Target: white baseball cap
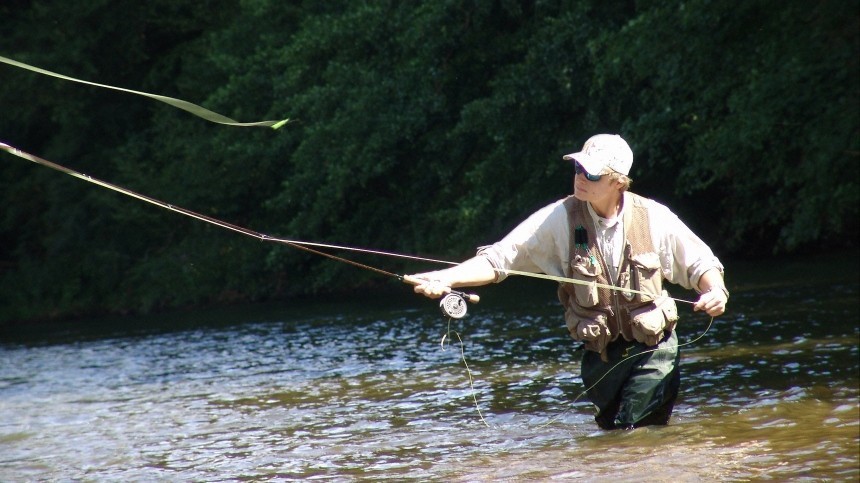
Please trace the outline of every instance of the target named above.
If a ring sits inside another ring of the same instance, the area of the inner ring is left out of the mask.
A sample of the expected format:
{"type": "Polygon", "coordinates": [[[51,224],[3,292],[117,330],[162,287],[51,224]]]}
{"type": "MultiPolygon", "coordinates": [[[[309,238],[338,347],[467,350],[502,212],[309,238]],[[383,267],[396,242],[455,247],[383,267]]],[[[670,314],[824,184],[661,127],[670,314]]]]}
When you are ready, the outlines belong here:
{"type": "Polygon", "coordinates": [[[563,156],[563,160],[576,160],[590,175],[598,175],[602,173],[605,167],[624,175],[628,175],[633,161],[633,153],[626,141],[620,135],[608,134],[599,134],[593,136],[586,141],[581,151],[563,156]]]}

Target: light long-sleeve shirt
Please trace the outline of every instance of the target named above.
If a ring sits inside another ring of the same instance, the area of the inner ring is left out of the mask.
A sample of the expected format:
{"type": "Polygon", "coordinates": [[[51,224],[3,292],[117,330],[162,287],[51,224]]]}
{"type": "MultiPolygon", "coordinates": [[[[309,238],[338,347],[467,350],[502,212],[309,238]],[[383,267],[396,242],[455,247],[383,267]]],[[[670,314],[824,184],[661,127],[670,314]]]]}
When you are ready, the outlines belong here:
{"type": "MultiPolygon", "coordinates": [[[[501,240],[492,245],[479,248],[478,254],[487,258],[497,273],[496,283],[508,277],[504,270],[512,270],[538,273],[569,278],[569,266],[572,230],[569,225],[568,213],[561,199],[535,212],[501,240]]],[[[646,199],[653,245],[658,253],[664,279],[688,289],[699,291],[698,284],[702,275],[709,270],[716,269],[722,273],[724,267],[708,246],[665,206],[653,200],[646,199]]],[[[624,244],[623,211],[630,202],[625,202],[616,218],[608,219],[598,216],[589,204],[589,209],[598,246],[610,269],[612,279],[616,280],[624,244]]]]}

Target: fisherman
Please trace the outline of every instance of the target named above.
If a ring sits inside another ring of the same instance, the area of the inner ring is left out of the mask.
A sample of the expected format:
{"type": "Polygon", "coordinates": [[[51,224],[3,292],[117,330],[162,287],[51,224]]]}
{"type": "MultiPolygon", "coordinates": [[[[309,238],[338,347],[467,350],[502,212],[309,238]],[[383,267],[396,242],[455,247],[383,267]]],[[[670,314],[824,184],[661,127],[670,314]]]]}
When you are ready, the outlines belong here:
{"type": "Polygon", "coordinates": [[[628,191],[633,154],[626,141],[619,135],[597,134],[586,141],[581,151],[562,156],[574,166],[573,195],[555,202],[535,212],[499,242],[479,249],[476,256],[451,268],[411,276],[420,280],[413,290],[435,299],[456,287],[478,286],[505,280],[506,270],[541,273],[577,280],[559,284],[558,293],[570,335],[585,346],[581,367],[583,383],[598,411],[595,420],[601,429],[630,429],[650,425],[667,425],[679,391],[680,380],[678,339],[674,329],[678,318],[677,307],[662,285],[663,279],[700,293],[692,308],[714,317],[724,313],[729,296],[723,277],[723,266],[711,249],[664,205],[628,191]]]}

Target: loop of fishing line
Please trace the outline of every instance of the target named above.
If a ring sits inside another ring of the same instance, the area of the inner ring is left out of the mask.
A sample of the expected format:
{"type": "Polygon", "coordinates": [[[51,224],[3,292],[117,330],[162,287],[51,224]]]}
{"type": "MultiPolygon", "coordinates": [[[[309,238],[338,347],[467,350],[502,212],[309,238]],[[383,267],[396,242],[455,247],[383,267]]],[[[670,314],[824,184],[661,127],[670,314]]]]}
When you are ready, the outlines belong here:
{"type": "Polygon", "coordinates": [[[459,343],[461,359],[465,367],[468,379],[470,390],[475,407],[481,421],[486,427],[490,428],[491,426],[486,420],[480,408],[477,396],[477,391],[474,385],[474,381],[472,373],[467,361],[465,353],[465,345],[459,333],[451,328],[451,323],[454,318],[448,317],[447,330],[440,342],[441,349],[446,351],[445,341],[452,332],[456,336],[459,343]]]}
{"type": "Polygon", "coordinates": [[[146,97],[172,106],[185,111],[210,122],[238,127],[269,127],[273,129],[277,129],[288,123],[290,119],[250,122],[239,122],[228,117],[212,111],[201,106],[183,100],[161,95],[127,89],[109,85],[92,82],[60,74],[23,63],[15,60],[0,56],[0,62],[16,67],[63,80],[84,84],[96,87],[118,91],[146,97]]]}

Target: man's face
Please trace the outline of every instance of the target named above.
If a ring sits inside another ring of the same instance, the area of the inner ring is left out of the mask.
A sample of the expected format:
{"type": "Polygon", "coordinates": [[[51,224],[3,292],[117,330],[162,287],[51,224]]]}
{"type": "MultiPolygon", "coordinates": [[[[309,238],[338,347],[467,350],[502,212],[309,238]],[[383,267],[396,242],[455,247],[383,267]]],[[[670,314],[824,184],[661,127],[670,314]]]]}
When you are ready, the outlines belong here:
{"type": "Polygon", "coordinates": [[[587,173],[577,165],[574,180],[574,196],[578,199],[591,202],[594,204],[607,200],[619,193],[618,184],[605,174],[600,176],[599,180],[593,181],[587,178],[587,173]]]}

